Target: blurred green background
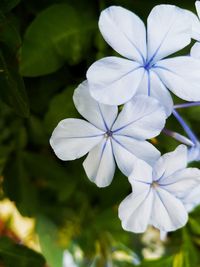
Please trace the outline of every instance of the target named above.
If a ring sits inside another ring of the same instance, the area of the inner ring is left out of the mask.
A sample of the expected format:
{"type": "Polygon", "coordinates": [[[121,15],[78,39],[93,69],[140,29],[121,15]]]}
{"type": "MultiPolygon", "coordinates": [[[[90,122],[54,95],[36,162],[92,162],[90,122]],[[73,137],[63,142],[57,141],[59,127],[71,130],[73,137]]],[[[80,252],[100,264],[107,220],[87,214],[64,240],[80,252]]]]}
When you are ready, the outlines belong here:
{"type": "MultiPolygon", "coordinates": [[[[154,5],[162,3],[175,4],[195,12],[194,1],[115,0],[111,1],[97,0],[0,0],[0,173],[0,195],[2,203],[12,201],[21,215],[33,219],[32,243],[14,231],[15,225],[14,210],[6,219],[2,216],[4,208],[0,204],[0,266],[11,267],[63,267],[63,251],[68,250],[73,258],[65,267],[127,267],[139,265],[145,267],[200,267],[200,208],[196,209],[191,215],[187,226],[177,232],[169,234],[165,242],[159,241],[159,233],[153,229],[149,229],[145,235],[136,235],[123,231],[117,213],[118,204],[130,193],[130,186],[125,176],[117,172],[110,187],[103,189],[99,189],[88,180],[82,168],[82,159],[71,162],[62,162],[56,158],[49,145],[49,140],[52,131],[60,120],[69,117],[80,117],[73,105],[72,98],[73,92],[77,85],[84,80],[87,69],[91,63],[100,58],[106,56],[113,55],[114,51],[105,43],[98,30],[98,18],[101,10],[111,5],[120,5],[133,11],[146,21],[148,14],[154,5]]],[[[200,108],[194,107],[180,112],[199,137],[200,108]]],[[[152,141],[163,153],[174,149],[179,143],[162,134],[152,141]]],[[[169,117],[167,124],[167,128],[183,133],[175,118],[169,117]]],[[[26,226],[20,224],[21,230],[26,226]]],[[[189,47],[184,52],[189,52],[189,47]]],[[[194,166],[200,166],[197,162],[194,166]]]]}

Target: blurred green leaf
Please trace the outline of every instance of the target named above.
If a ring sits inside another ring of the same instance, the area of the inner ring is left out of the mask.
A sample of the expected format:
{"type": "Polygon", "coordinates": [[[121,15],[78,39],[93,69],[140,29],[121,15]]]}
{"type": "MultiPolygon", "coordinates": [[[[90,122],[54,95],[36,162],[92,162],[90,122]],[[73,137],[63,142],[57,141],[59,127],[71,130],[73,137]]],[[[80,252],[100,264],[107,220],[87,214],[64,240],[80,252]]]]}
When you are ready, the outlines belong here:
{"type": "Polygon", "coordinates": [[[145,261],[140,265],[138,266],[143,267],[172,267],[172,263],[173,259],[172,257],[164,257],[158,260],[155,260],[145,261]]]}
{"type": "Polygon", "coordinates": [[[22,245],[20,245],[16,244],[7,238],[1,237],[0,242],[0,262],[4,264],[3,266],[8,267],[15,267],[13,266],[20,267],[44,267],[45,263],[45,258],[44,260],[43,256],[28,248],[22,245]]]}
{"type": "Polygon", "coordinates": [[[0,36],[0,42],[1,46],[0,55],[0,88],[1,86],[0,95],[4,101],[15,110],[20,116],[27,117],[29,114],[29,107],[28,100],[23,80],[18,72],[18,60],[17,55],[20,44],[20,38],[16,30],[11,23],[10,24],[0,11],[0,29],[1,27],[0,36]]]}
{"type": "Polygon", "coordinates": [[[78,113],[74,105],[72,97],[73,97],[73,93],[75,88],[76,87],[70,86],[62,92],[61,93],[56,95],[50,102],[49,109],[45,116],[45,123],[46,129],[48,133],[51,133],[53,130],[62,119],[77,117],[78,113]]]}
{"type": "Polygon", "coordinates": [[[39,241],[41,246],[42,252],[44,255],[46,259],[48,264],[52,267],[62,267],[63,254],[63,250],[59,248],[58,244],[57,243],[57,229],[55,225],[50,221],[46,218],[42,216],[41,216],[37,218],[36,230],[39,236],[39,241]]]}
{"type": "Polygon", "coordinates": [[[21,0],[1,0],[0,3],[0,10],[5,13],[9,12],[9,11],[19,4],[21,0]]]}
{"type": "Polygon", "coordinates": [[[56,4],[58,5],[53,5],[41,12],[32,23],[27,30],[25,35],[21,53],[21,73],[25,76],[38,76],[51,73],[59,69],[67,60],[70,64],[74,64],[80,61],[84,56],[88,48],[91,44],[90,40],[90,36],[94,28],[94,24],[88,15],[87,20],[83,20],[83,16],[75,9],[71,6],[66,4],[56,4]]]}

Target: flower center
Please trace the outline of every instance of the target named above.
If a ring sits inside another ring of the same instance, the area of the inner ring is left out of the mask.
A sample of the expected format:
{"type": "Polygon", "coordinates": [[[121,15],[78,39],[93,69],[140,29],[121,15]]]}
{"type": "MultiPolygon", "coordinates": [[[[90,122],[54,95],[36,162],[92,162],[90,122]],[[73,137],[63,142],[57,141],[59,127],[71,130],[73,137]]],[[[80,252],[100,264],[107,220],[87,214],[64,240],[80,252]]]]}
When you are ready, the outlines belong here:
{"type": "Polygon", "coordinates": [[[160,185],[158,183],[154,181],[153,183],[152,181],[151,187],[156,188],[160,185]]]}
{"type": "Polygon", "coordinates": [[[109,130],[104,134],[105,138],[113,137],[112,136],[113,132],[110,130],[109,130]]]}

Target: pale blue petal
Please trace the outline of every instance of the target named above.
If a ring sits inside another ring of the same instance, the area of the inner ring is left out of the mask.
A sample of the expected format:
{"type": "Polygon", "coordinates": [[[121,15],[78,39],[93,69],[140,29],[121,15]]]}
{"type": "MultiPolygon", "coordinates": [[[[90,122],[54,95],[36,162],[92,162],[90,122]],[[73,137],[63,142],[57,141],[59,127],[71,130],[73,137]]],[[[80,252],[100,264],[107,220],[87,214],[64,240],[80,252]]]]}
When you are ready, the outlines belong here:
{"type": "Polygon", "coordinates": [[[152,178],[153,172],[152,167],[144,161],[138,160],[135,164],[132,172],[128,179],[132,186],[133,190],[134,193],[135,191],[135,186],[137,189],[137,191],[139,191],[138,187],[140,183],[145,184],[151,185],[153,181],[153,176],[152,178]]]}
{"type": "MultiPolygon", "coordinates": [[[[140,159],[143,160],[152,165],[155,164],[156,160],[160,157],[160,152],[150,143],[146,141],[141,141],[136,139],[131,136],[117,135],[116,133],[113,137],[114,141],[121,145],[121,151],[123,148],[128,151],[135,156],[140,159]]],[[[124,161],[126,162],[126,157],[124,157],[124,161]]],[[[118,153],[123,153],[119,151],[118,153]]]]}
{"type": "Polygon", "coordinates": [[[146,58],[146,30],[144,24],[140,18],[130,11],[124,8],[117,6],[112,6],[102,11],[100,16],[99,23],[99,27],[102,34],[107,43],[115,50],[120,54],[127,58],[141,62],[146,58]]]}
{"type": "Polygon", "coordinates": [[[148,95],[155,98],[164,106],[167,116],[170,116],[172,112],[173,108],[173,101],[171,96],[169,92],[165,86],[157,75],[153,70],[146,71],[141,83],[137,92],[137,95],[142,95],[140,94],[147,95],[148,95]]]}
{"type": "Polygon", "coordinates": [[[112,139],[112,144],[114,156],[118,167],[120,170],[124,175],[129,176],[132,171],[133,168],[136,161],[137,161],[137,157],[132,153],[121,143],[117,140],[113,138],[112,139]]]}
{"type": "Polygon", "coordinates": [[[190,55],[195,58],[200,59],[200,42],[196,42],[192,47],[191,50],[190,55]]]}
{"type": "Polygon", "coordinates": [[[200,184],[200,170],[196,168],[188,168],[181,170],[177,171],[171,175],[167,177],[164,177],[159,180],[159,184],[162,188],[166,190],[175,196],[179,198],[183,198],[188,195],[191,190],[200,184]]]}
{"type": "Polygon", "coordinates": [[[172,152],[170,152],[165,154],[158,160],[154,166],[154,172],[153,177],[155,181],[157,181],[165,178],[166,177],[170,176],[176,172],[180,170],[185,169],[187,166],[187,147],[184,145],[180,145],[172,152]]]}
{"type": "Polygon", "coordinates": [[[124,103],[131,99],[136,92],[141,81],[144,73],[144,69],[137,63],[133,61],[121,58],[115,57],[108,57],[97,61],[93,64],[92,64],[87,73],[87,78],[89,83],[89,87],[91,95],[98,101],[105,104],[112,105],[119,105],[124,103]]]}
{"type": "Polygon", "coordinates": [[[148,59],[153,63],[178,51],[186,46],[190,43],[191,39],[191,26],[190,19],[188,13],[184,10],[177,7],[173,5],[158,5],[153,8],[148,18],[147,25],[148,55],[148,59]]]}
{"type": "Polygon", "coordinates": [[[180,98],[189,101],[200,101],[200,60],[194,58],[189,56],[179,56],[181,57],[176,57],[162,60],[155,64],[154,70],[158,75],[167,88],[169,89],[176,95],[180,98]]]}
{"type": "Polygon", "coordinates": [[[90,151],[87,157],[83,163],[84,168],[87,175],[89,179],[93,182],[99,187],[105,187],[109,185],[112,181],[114,175],[115,169],[115,163],[112,151],[112,148],[110,140],[108,138],[106,141],[105,137],[101,142],[90,151]]]}
{"type": "Polygon", "coordinates": [[[164,109],[162,105],[155,99],[147,96],[142,95],[140,96],[135,96],[131,101],[124,105],[123,110],[122,110],[113,126],[112,131],[117,134],[122,135],[126,135],[131,136],[139,140],[143,140],[147,139],[152,138],[158,135],[164,127],[166,118],[166,114],[164,109]]]}
{"type": "Polygon", "coordinates": [[[164,190],[159,187],[157,187],[154,192],[154,196],[152,212],[151,217],[151,224],[155,227],[159,229],[161,231],[169,232],[170,231],[174,231],[182,227],[187,223],[188,217],[187,211],[181,201],[175,197],[171,194],[164,190]]]}
{"type": "Polygon", "coordinates": [[[187,196],[184,196],[186,197],[182,199],[182,200],[185,206],[187,211],[190,212],[197,206],[200,205],[200,185],[199,185],[194,188],[194,189],[189,192],[188,192],[187,196]]]}
{"type": "Polygon", "coordinates": [[[143,192],[139,194],[135,193],[130,194],[127,198],[123,200],[119,207],[119,211],[118,213],[121,220],[123,229],[136,233],[141,233],[145,232],[149,223],[150,218],[152,210],[153,200],[153,194],[151,188],[147,185],[143,184],[144,190],[143,192]]]}
{"type": "Polygon", "coordinates": [[[58,158],[62,160],[73,160],[81,157],[87,153],[96,145],[102,140],[104,132],[101,131],[91,124],[83,120],[77,119],[65,119],[60,122],[54,130],[50,139],[50,143],[54,151],[58,158]]]}
{"type": "Polygon", "coordinates": [[[83,83],[79,85],[77,89],[75,91],[73,97],[74,103],[77,109],[82,116],[98,128],[102,130],[107,131],[113,124],[116,118],[118,113],[118,109],[117,106],[115,106],[100,104],[92,98],[89,91],[88,83],[89,82],[85,81],[83,83]]]}

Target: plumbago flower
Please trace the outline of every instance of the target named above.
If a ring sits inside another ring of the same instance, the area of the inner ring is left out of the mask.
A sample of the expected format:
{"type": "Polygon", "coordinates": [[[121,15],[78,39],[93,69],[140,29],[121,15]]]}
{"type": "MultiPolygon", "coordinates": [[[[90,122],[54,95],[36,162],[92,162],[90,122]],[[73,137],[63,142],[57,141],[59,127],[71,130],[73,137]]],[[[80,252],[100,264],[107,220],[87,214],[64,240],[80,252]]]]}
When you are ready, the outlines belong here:
{"type": "Polygon", "coordinates": [[[159,159],[155,164],[153,168],[147,164],[142,166],[140,161],[134,168],[129,178],[129,182],[131,183],[133,192],[119,205],[119,216],[122,221],[122,225],[125,230],[131,231],[137,233],[141,233],[145,231],[148,225],[152,225],[162,231],[166,232],[173,231],[185,225],[188,219],[188,215],[187,211],[186,202],[192,203],[192,197],[186,201],[189,192],[199,184],[200,180],[200,170],[196,168],[187,168],[187,148],[183,145],[179,145],[175,151],[166,154],[159,158],[159,159]]]}
{"type": "Polygon", "coordinates": [[[174,94],[183,99],[189,101],[196,101],[200,100],[200,61],[188,56],[181,56],[165,59],[168,56],[178,51],[188,45],[191,40],[191,18],[189,12],[172,5],[159,5],[154,7],[149,16],[147,22],[147,33],[144,23],[133,13],[119,6],[112,6],[104,10],[101,14],[99,21],[99,27],[102,34],[107,43],[116,51],[126,58],[114,57],[107,57],[99,60],[90,67],[87,73],[90,91],[93,97],[101,103],[112,105],[113,104],[117,105],[125,103],[137,94],[143,94],[157,98],[166,108],[167,115],[170,115],[173,107],[171,95],[166,88],[170,89],[174,94]]]}
{"type": "Polygon", "coordinates": [[[110,184],[113,178],[115,170],[115,161],[122,172],[128,176],[132,170],[135,163],[138,159],[146,161],[151,165],[160,156],[160,152],[151,144],[145,141],[145,140],[158,135],[163,128],[165,123],[166,115],[163,108],[156,99],[146,96],[138,96],[124,106],[118,116],[118,110],[117,106],[111,106],[100,104],[93,99],[90,95],[87,82],[84,82],[76,89],[73,98],[75,106],[79,112],[87,121],[80,119],[66,119],[61,121],[52,133],[50,143],[56,155],[62,160],[73,160],[81,157],[90,152],[83,163],[83,166],[89,179],[100,187],[104,187],[110,184]]]}

